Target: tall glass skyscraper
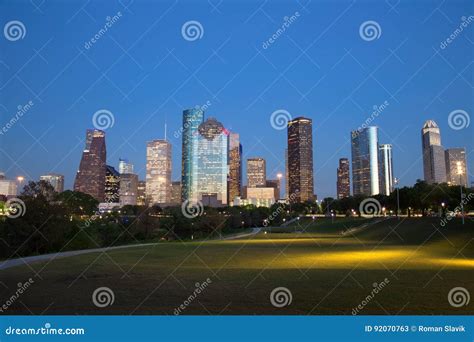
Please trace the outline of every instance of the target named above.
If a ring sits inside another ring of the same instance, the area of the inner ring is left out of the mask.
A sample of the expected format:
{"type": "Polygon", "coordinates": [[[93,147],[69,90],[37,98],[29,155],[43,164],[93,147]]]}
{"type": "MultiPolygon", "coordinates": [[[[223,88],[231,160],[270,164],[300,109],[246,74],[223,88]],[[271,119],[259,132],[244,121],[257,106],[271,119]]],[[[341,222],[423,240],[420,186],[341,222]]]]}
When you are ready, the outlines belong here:
{"type": "Polygon", "coordinates": [[[288,122],[287,135],[287,141],[288,147],[287,151],[288,167],[288,192],[287,197],[292,202],[302,202],[309,201],[314,199],[313,170],[313,156],[312,133],[312,120],[304,117],[298,117],[288,122]]]}
{"type": "Polygon", "coordinates": [[[171,145],[168,141],[159,139],[160,140],[154,140],[147,143],[147,153],[146,176],[146,200],[149,205],[158,204],[171,204],[171,183],[172,157],[171,145]]]}
{"type": "Polygon", "coordinates": [[[227,204],[227,184],[228,162],[228,133],[220,122],[213,118],[210,118],[198,126],[198,133],[197,142],[193,145],[192,160],[191,191],[192,196],[191,201],[200,201],[205,197],[209,198],[213,197],[222,204],[227,204]]]}
{"type": "Polygon", "coordinates": [[[392,145],[388,144],[381,144],[379,148],[379,160],[380,172],[379,176],[380,182],[380,193],[388,196],[393,190],[393,176],[392,153],[392,145]]]}
{"type": "Polygon", "coordinates": [[[380,194],[379,169],[379,160],[378,128],[374,126],[370,126],[363,129],[354,131],[351,132],[352,177],[353,183],[353,195],[366,195],[368,196],[380,194]]]}
{"type": "Polygon", "coordinates": [[[198,128],[204,120],[204,111],[200,107],[189,109],[183,111],[182,142],[182,177],[181,182],[182,200],[183,202],[192,198],[195,197],[192,192],[193,188],[192,184],[196,181],[195,177],[197,172],[197,158],[196,158],[198,138],[198,128]]]}
{"type": "Polygon", "coordinates": [[[94,129],[89,129],[86,133],[86,145],[82,155],[82,157],[79,168],[77,172],[74,184],[74,191],[82,192],[90,195],[100,202],[104,202],[105,196],[106,160],[105,131],[94,129]]]}
{"type": "Polygon", "coordinates": [[[424,178],[425,181],[430,184],[437,183],[442,183],[446,182],[446,172],[445,153],[441,143],[440,129],[434,120],[427,120],[422,129],[422,148],[423,156],[424,178]]]}

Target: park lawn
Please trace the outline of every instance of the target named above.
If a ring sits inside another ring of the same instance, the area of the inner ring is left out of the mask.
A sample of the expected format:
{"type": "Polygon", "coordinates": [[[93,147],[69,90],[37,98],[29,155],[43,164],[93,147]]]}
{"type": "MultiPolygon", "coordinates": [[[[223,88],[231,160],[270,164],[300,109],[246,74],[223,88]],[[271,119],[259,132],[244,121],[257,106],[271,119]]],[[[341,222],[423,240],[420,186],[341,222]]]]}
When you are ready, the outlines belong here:
{"type": "Polygon", "coordinates": [[[85,255],[32,264],[0,271],[0,298],[7,299],[14,293],[19,282],[23,283],[33,276],[35,283],[4,313],[11,314],[155,314],[173,315],[175,309],[185,302],[198,286],[208,279],[212,281],[181,313],[187,314],[349,314],[372,292],[375,283],[379,284],[387,278],[388,283],[358,314],[472,314],[472,304],[458,308],[451,307],[447,299],[448,292],[454,287],[462,286],[474,294],[474,261],[473,224],[470,220],[463,227],[458,219],[450,221],[446,227],[440,227],[438,219],[392,219],[366,226],[367,220],[338,219],[334,222],[314,223],[307,232],[275,233],[263,232],[256,236],[237,240],[217,241],[173,242],[85,255]],[[116,296],[112,306],[97,309],[90,300],[95,289],[103,286],[111,288],[116,296]],[[274,307],[270,301],[270,294],[275,287],[287,287],[293,296],[291,305],[281,308],[274,307]],[[349,229],[354,229],[349,233],[341,234],[349,229]]]}

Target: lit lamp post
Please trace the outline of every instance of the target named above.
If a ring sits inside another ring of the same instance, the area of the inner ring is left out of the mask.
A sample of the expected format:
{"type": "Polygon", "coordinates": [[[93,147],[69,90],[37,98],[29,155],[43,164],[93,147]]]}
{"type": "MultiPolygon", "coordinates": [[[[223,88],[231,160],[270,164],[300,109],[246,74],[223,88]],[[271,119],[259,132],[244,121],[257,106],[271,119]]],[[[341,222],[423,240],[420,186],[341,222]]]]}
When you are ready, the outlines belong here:
{"type": "Polygon", "coordinates": [[[399,180],[398,178],[394,178],[394,184],[396,185],[397,199],[397,208],[396,215],[398,219],[400,219],[399,214],[400,209],[399,198],[399,188],[398,183],[399,185],[399,180]]]}
{"type": "Polygon", "coordinates": [[[463,188],[462,181],[462,177],[463,173],[461,165],[461,162],[458,161],[457,164],[458,173],[459,177],[460,189],[460,196],[461,200],[460,202],[461,212],[462,222],[463,226],[465,224],[464,215],[463,196],[463,191],[462,186],[463,188]]]}

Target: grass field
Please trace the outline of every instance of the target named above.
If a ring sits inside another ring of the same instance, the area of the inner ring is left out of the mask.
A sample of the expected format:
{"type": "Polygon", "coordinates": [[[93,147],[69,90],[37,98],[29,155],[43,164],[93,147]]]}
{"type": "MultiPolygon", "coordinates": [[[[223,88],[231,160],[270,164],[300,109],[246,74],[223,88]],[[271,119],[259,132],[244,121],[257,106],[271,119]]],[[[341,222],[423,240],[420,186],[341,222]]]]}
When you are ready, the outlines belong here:
{"type": "Polygon", "coordinates": [[[374,290],[374,283],[381,284],[386,278],[389,283],[364,305],[358,314],[472,314],[472,304],[456,308],[448,303],[448,292],[455,287],[463,287],[474,295],[474,223],[468,220],[464,226],[456,218],[442,229],[436,218],[387,219],[380,222],[364,219],[338,218],[332,223],[330,219],[312,219],[308,218],[291,227],[267,229],[254,237],[235,240],[161,243],[151,246],[137,247],[41,262],[0,271],[0,295],[4,302],[17,290],[17,283],[23,283],[32,277],[35,282],[3,314],[159,314],[170,315],[194,293],[197,283],[202,284],[209,278],[212,282],[181,310],[182,314],[349,314],[374,290]],[[92,292],[102,285],[113,290],[115,298],[113,305],[98,309],[92,302],[92,292]],[[273,307],[269,294],[277,287],[285,287],[292,292],[292,304],[281,308],[273,307]]]}

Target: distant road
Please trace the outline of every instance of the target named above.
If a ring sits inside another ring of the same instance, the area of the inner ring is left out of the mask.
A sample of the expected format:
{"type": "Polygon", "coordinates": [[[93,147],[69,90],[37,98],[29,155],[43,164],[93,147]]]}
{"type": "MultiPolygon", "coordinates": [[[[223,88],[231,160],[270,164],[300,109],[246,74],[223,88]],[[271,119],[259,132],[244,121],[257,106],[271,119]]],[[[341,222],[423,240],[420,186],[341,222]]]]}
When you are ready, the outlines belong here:
{"type": "MultiPolygon", "coordinates": [[[[0,271],[10,268],[27,264],[43,261],[47,261],[59,258],[63,258],[75,256],[92,253],[103,252],[120,249],[140,247],[149,246],[159,244],[157,243],[143,243],[145,244],[123,245],[125,246],[106,247],[100,248],[61,252],[28,257],[11,259],[2,261],[0,261],[0,271]]],[[[242,238],[255,235],[260,232],[261,228],[253,228],[252,232],[246,233],[237,234],[225,237],[220,240],[230,240],[235,239],[242,238]]]]}

